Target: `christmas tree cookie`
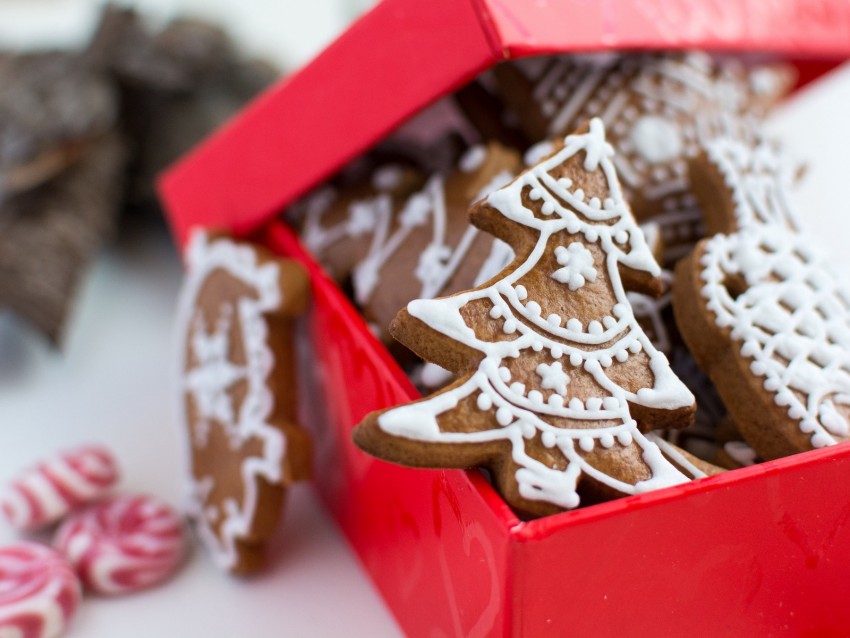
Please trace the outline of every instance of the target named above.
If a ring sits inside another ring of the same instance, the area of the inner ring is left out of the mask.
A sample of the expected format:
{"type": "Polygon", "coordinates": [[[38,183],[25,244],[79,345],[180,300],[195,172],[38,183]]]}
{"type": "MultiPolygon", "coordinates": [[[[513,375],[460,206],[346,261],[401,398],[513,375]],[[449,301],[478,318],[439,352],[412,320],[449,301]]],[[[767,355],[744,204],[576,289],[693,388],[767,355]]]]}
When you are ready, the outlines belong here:
{"type": "Polygon", "coordinates": [[[354,441],[364,450],[386,460],[419,467],[486,467],[491,471],[497,488],[513,507],[539,516],[597,501],[684,482],[689,478],[643,433],[656,428],[688,426],[695,410],[693,396],[671,371],[665,356],[656,350],[636,320],[626,290],[661,294],[660,270],[622,195],[602,122],[596,118],[556,147],[554,153],[475,205],[470,213],[473,225],[509,243],[517,257],[499,275],[472,290],[437,299],[412,301],[398,314],[391,329],[394,336],[420,356],[457,374],[457,381],[425,399],[368,415],[354,431],[354,441]]]}

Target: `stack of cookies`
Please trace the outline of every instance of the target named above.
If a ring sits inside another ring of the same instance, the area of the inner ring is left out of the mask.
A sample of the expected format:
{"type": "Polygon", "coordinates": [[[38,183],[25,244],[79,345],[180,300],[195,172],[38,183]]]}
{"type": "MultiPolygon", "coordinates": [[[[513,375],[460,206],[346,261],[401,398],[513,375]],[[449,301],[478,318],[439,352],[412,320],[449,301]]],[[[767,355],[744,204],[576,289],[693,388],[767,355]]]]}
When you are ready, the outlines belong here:
{"type": "Polygon", "coordinates": [[[354,432],[355,443],[370,454],[413,467],[486,468],[500,494],[521,514],[542,515],[686,481],[755,462],[850,439],[850,289],[831,272],[789,206],[787,194],[799,173],[762,134],[760,121],[793,85],[795,75],[783,66],[747,63],[693,52],[543,56],[501,65],[456,95],[459,129],[435,131],[434,138],[448,140],[439,156],[454,160],[437,171],[421,162],[422,152],[373,153],[288,210],[307,247],[349,294],[373,329],[424,392],[436,392],[418,401],[368,415],[354,432]]]}

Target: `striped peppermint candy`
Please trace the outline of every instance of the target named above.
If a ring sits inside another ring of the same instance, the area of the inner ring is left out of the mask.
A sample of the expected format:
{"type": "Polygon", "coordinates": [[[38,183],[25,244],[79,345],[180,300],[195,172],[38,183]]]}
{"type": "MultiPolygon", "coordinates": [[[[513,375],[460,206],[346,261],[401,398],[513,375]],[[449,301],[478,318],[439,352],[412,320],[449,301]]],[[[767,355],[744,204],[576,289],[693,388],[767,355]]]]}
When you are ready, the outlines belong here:
{"type": "Polygon", "coordinates": [[[53,638],[63,633],[78,606],[81,594],[80,583],[68,561],[60,554],[48,546],[27,542],[0,547],[0,636],[12,638],[53,638]]]}
{"type": "Polygon", "coordinates": [[[92,591],[103,594],[118,594],[131,592],[156,584],[171,575],[183,561],[186,549],[183,521],[174,509],[147,496],[125,496],[99,503],[70,516],[59,528],[54,539],[54,546],[68,558],[85,586],[92,591]]]}
{"type": "Polygon", "coordinates": [[[43,461],[25,471],[0,490],[0,510],[14,527],[23,531],[29,531],[57,521],[79,506],[104,496],[118,482],[119,472],[115,458],[108,450],[100,446],[90,445],[61,453],[54,458],[43,461]]]}

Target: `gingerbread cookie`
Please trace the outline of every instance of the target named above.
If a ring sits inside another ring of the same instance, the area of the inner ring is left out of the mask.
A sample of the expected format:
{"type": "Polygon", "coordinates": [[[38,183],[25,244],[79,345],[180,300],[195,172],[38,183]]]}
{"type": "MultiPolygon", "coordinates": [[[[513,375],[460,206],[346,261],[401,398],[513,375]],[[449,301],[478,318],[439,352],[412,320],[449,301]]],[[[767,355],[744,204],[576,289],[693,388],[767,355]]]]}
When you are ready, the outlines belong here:
{"type": "Polygon", "coordinates": [[[301,238],[306,247],[333,279],[343,284],[351,275],[352,270],[377,246],[381,246],[406,198],[421,188],[425,182],[425,176],[416,169],[401,163],[387,163],[373,168],[367,180],[352,186],[324,186],[290,208],[289,217],[299,225],[301,238]]]}
{"type": "Polygon", "coordinates": [[[688,183],[687,158],[698,153],[700,142],[719,134],[748,135],[754,124],[790,87],[795,76],[784,66],[745,67],[732,60],[721,60],[699,53],[636,54],[630,53],[534,57],[495,68],[504,101],[518,114],[520,123],[534,140],[564,135],[587,118],[600,116],[618,153],[614,160],[623,184],[624,194],[639,221],[652,218],[661,226],[665,247],[664,264],[671,264],[686,253],[703,234],[700,213],[688,183]]]}
{"type": "Polygon", "coordinates": [[[706,153],[691,164],[691,179],[706,215],[706,226],[715,235],[699,243],[692,255],[678,264],[674,286],[674,309],[679,327],[697,362],[713,381],[731,417],[759,456],[768,459],[850,440],[850,289],[830,271],[827,261],[810,236],[805,236],[788,202],[786,189],[794,175],[767,143],[753,148],[739,141],[721,138],[707,144],[706,153]]]}
{"type": "Polygon", "coordinates": [[[188,274],[181,294],[178,327],[183,343],[180,352],[182,418],[190,448],[190,476],[191,498],[189,512],[204,543],[221,566],[234,572],[248,572],[260,568],[264,544],[277,524],[287,483],[307,477],[310,449],[305,435],[295,424],[295,390],[293,366],[292,319],[304,311],[308,297],[308,279],[301,267],[292,261],[278,259],[260,247],[196,231],[186,252],[188,274]]]}
{"type": "Polygon", "coordinates": [[[542,515],[576,507],[581,500],[592,502],[680,483],[688,480],[642,432],[655,428],[688,425],[695,409],[693,396],[671,371],[665,356],[653,346],[635,319],[626,295],[627,288],[656,294],[662,291],[661,271],[624,201],[602,122],[597,118],[555,147],[556,152],[474,206],[470,216],[475,226],[508,242],[518,257],[495,278],[472,290],[433,300],[415,300],[399,313],[392,327],[393,335],[419,355],[459,375],[457,381],[428,398],[368,415],[353,433],[356,445],[380,458],[416,467],[488,467],[506,501],[521,511],[542,515]]]}
{"type": "Polygon", "coordinates": [[[516,153],[493,143],[487,146],[473,146],[462,157],[456,170],[447,176],[436,174],[431,176],[422,190],[409,197],[395,218],[377,227],[368,254],[354,267],[352,279],[354,298],[365,318],[377,327],[379,339],[390,343],[389,326],[398,311],[413,298],[432,298],[447,292],[461,290],[483,283],[502,270],[514,256],[507,244],[479,231],[468,222],[467,210],[471,204],[511,180],[519,167],[519,158],[516,153]],[[392,277],[392,285],[386,285],[388,275],[392,277]]]}

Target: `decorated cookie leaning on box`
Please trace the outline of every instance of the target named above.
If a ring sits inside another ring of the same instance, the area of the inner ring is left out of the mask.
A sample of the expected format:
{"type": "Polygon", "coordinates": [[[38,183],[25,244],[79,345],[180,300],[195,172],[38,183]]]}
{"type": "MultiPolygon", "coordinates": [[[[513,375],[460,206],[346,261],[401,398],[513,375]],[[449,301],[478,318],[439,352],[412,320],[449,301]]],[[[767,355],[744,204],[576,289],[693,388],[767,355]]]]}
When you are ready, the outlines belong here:
{"type": "Polygon", "coordinates": [[[497,489],[516,509],[541,516],[592,502],[681,483],[704,473],[686,463],[675,464],[643,433],[654,428],[688,426],[695,410],[693,394],[672,374],[665,356],[655,349],[635,319],[625,291],[631,289],[657,294],[662,291],[659,267],[624,201],[601,120],[594,119],[554,149],[554,153],[475,205],[470,213],[474,225],[508,242],[518,256],[498,276],[474,289],[434,300],[415,300],[399,313],[391,328],[394,336],[425,359],[456,373],[459,380],[425,399],[368,415],[354,431],[354,442],[364,450],[386,460],[419,467],[486,467],[492,472],[497,489]]]}
{"type": "Polygon", "coordinates": [[[181,416],[190,451],[189,512],[199,536],[220,566],[232,572],[248,573],[262,567],[265,544],[278,523],[287,484],[307,477],[310,458],[308,436],[295,425],[295,380],[293,368],[293,319],[305,310],[309,292],[307,275],[297,263],[277,258],[259,246],[197,231],[192,236],[186,254],[187,275],[181,295],[178,321],[181,416]]]}
{"type": "Polygon", "coordinates": [[[799,219],[790,208],[787,188],[795,173],[769,144],[763,143],[754,148],[733,139],[721,138],[708,144],[704,153],[691,163],[691,175],[712,236],[700,242],[692,254],[677,265],[674,287],[674,309],[679,327],[697,362],[711,378],[737,427],[758,456],[769,459],[850,440],[850,286],[833,272],[816,242],[801,229],[799,219]]]}

